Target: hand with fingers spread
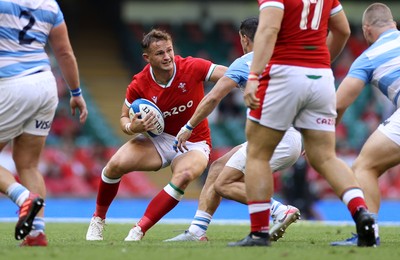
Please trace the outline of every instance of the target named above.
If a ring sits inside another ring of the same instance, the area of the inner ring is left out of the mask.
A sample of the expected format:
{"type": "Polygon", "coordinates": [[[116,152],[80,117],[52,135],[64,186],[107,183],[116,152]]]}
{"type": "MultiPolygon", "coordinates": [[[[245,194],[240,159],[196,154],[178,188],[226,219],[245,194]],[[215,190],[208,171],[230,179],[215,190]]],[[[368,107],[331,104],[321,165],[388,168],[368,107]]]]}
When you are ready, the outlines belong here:
{"type": "Polygon", "coordinates": [[[190,137],[194,128],[190,123],[191,122],[187,122],[187,124],[182,127],[175,138],[173,149],[177,152],[178,152],[178,148],[183,154],[184,150],[183,151],[182,146],[187,152],[188,150],[188,149],[186,145],[186,142],[190,137]]]}

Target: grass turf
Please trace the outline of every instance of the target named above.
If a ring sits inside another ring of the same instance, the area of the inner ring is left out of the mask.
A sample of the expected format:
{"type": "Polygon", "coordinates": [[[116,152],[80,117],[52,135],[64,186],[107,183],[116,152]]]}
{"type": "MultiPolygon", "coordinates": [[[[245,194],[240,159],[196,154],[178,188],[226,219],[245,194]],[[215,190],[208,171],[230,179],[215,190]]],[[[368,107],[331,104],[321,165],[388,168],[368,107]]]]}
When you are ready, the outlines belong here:
{"type": "Polygon", "coordinates": [[[400,226],[380,226],[381,246],[374,248],[342,247],[333,247],[328,244],[332,241],[341,240],[349,237],[355,229],[353,226],[332,226],[301,221],[290,226],[286,235],[277,242],[273,242],[271,247],[233,248],[227,247],[228,242],[239,240],[246,236],[249,230],[248,225],[210,225],[208,232],[209,242],[181,242],[167,243],[162,241],[177,235],[186,229],[189,225],[158,224],[148,231],[143,240],[138,242],[124,242],[123,240],[132,226],[128,224],[107,224],[104,241],[86,241],[85,236],[88,224],[76,223],[47,223],[46,228],[49,244],[47,248],[18,247],[19,241],[14,240],[14,223],[0,223],[0,253],[1,259],[22,259],[26,260],[35,259],[73,260],[88,259],[142,259],[146,260],[155,259],[167,260],[172,259],[189,259],[193,260],[218,259],[224,260],[233,259],[291,259],[324,260],[333,259],[337,260],[352,259],[368,260],[373,259],[400,259],[399,240],[400,226]]]}

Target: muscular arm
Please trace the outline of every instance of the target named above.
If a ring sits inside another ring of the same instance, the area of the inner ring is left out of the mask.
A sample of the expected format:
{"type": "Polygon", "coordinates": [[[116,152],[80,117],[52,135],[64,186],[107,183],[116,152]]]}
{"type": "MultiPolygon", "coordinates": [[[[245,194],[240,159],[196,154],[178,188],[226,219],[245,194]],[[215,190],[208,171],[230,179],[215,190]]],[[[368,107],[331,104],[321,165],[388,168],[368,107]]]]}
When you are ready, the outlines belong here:
{"type": "Polygon", "coordinates": [[[339,124],[342,118],[344,113],[346,110],[354,101],[359,95],[363,88],[365,84],[362,80],[355,78],[350,77],[346,77],[342,82],[339,87],[336,94],[337,102],[337,113],[338,115],[336,121],[336,125],[339,124]]]}
{"type": "Polygon", "coordinates": [[[65,23],[64,23],[52,29],[49,36],[49,42],[61,71],[66,82],[70,89],[77,89],[80,85],[78,69],[78,65],[69,40],[67,28],[65,23]]]}
{"type": "MultiPolygon", "coordinates": [[[[267,64],[270,60],[272,56],[280,29],[284,13],[282,9],[274,7],[266,7],[260,11],[259,22],[255,36],[254,43],[254,53],[253,60],[251,65],[250,72],[259,75],[263,72],[267,64]]],[[[260,99],[256,97],[256,91],[259,85],[259,81],[254,79],[247,82],[244,94],[244,99],[246,106],[252,109],[257,109],[260,105],[260,99]]]]}
{"type": "MultiPolygon", "coordinates": [[[[77,62],[70,43],[67,28],[65,22],[54,28],[50,31],[49,38],[49,43],[52,49],[58,64],[60,68],[64,78],[68,86],[71,90],[75,90],[79,88],[80,84],[78,68],[77,62]]],[[[82,95],[77,96],[71,96],[70,101],[71,114],[74,116],[76,114],[76,110],[79,110],[80,115],[79,116],[80,122],[83,123],[86,121],[88,114],[86,103],[82,95]]]]}
{"type": "Polygon", "coordinates": [[[255,36],[254,43],[254,55],[250,71],[259,74],[261,74],[265,68],[266,65],[269,61],[273,53],[278,34],[280,30],[281,24],[283,17],[283,10],[278,8],[272,7],[266,7],[260,11],[259,22],[255,36]]]}
{"type": "Polygon", "coordinates": [[[345,14],[343,10],[330,18],[328,27],[329,29],[329,33],[327,39],[327,45],[330,53],[331,59],[332,63],[339,55],[342,51],[350,35],[350,29],[348,21],[345,14]]]}
{"type": "Polygon", "coordinates": [[[225,96],[233,89],[237,86],[237,83],[228,77],[224,76],[218,80],[218,81],[212,89],[202,100],[196,109],[195,113],[194,113],[189,121],[192,126],[195,127],[211,113],[225,96]]]}

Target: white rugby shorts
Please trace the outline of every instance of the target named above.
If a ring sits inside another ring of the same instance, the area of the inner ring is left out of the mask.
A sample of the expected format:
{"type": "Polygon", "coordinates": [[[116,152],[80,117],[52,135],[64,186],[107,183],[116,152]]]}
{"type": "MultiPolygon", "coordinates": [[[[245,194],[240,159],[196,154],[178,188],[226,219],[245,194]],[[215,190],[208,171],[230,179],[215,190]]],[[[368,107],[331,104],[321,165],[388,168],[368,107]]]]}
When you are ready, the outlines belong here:
{"type": "Polygon", "coordinates": [[[380,131],[390,139],[398,145],[400,145],[400,108],[399,108],[387,119],[378,126],[378,130],[380,131]]]}
{"type": "MultiPolygon", "coordinates": [[[[279,171],[287,168],[293,165],[297,160],[301,154],[302,148],[301,134],[296,130],[292,127],[286,131],[284,136],[281,141],[276,148],[270,161],[271,168],[273,172],[279,171]]],[[[246,141],[236,153],[235,152],[225,165],[236,169],[244,173],[245,173],[246,155],[247,143],[246,141]]]]}
{"type": "Polygon", "coordinates": [[[248,110],[248,119],[257,122],[262,125],[279,130],[286,130],[292,125],[299,128],[328,131],[335,131],[335,120],[337,116],[336,109],[336,93],[334,82],[334,77],[331,69],[327,68],[311,68],[283,65],[274,65],[264,73],[258,88],[257,96],[261,98],[262,102],[262,106],[256,110],[248,110]],[[268,81],[267,72],[271,78],[268,81]]]}
{"type": "MultiPolygon", "coordinates": [[[[169,166],[173,160],[177,157],[183,153],[179,151],[179,149],[177,153],[173,148],[175,140],[175,136],[166,133],[162,133],[162,134],[154,138],[148,137],[153,143],[156,149],[160,155],[162,160],[162,168],[169,166]]],[[[205,157],[208,162],[210,153],[210,148],[206,141],[198,142],[195,143],[187,141],[186,145],[189,151],[196,150],[201,152],[205,157]]]]}
{"type": "Polygon", "coordinates": [[[18,78],[6,79],[0,79],[0,142],[7,142],[24,133],[41,136],[47,136],[50,130],[51,124],[53,120],[58,103],[58,97],[56,81],[51,71],[46,71],[18,78]]]}

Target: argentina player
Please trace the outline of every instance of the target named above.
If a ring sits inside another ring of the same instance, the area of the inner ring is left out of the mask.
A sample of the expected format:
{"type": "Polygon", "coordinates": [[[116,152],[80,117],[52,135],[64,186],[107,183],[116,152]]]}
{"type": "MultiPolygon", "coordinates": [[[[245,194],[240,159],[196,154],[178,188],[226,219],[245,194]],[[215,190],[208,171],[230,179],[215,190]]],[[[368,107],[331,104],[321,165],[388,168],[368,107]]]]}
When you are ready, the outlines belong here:
{"type": "MultiPolygon", "coordinates": [[[[337,93],[337,110],[338,114],[337,125],[348,107],[354,102],[364,87],[370,83],[373,87],[377,87],[394,105],[397,109],[391,116],[382,123],[368,139],[362,148],[352,167],[359,183],[364,191],[366,202],[369,209],[377,221],[380,204],[380,195],[378,182],[378,178],[386,172],[387,170],[400,163],[400,139],[399,135],[400,131],[400,104],[399,100],[400,90],[400,33],[397,29],[391,11],[388,6],[380,3],[374,3],[365,10],[362,21],[362,27],[365,39],[370,46],[354,61],[347,75],[339,87],[337,93]]],[[[358,235],[352,237],[343,241],[334,242],[330,245],[337,246],[350,246],[357,245],[358,235]]],[[[375,226],[375,234],[378,245],[380,242],[377,223],[375,226]]]]}
{"type": "Polygon", "coordinates": [[[0,165],[0,191],[5,194],[20,207],[19,217],[15,232],[15,239],[24,239],[21,246],[47,246],[47,239],[44,232],[45,228],[43,207],[46,190],[43,178],[38,168],[39,159],[51,126],[58,102],[56,81],[51,71],[49,58],[45,51],[45,45],[49,43],[71,93],[70,105],[72,114],[75,115],[75,109],[79,110],[81,123],[85,122],[88,114],[85,102],[81,94],[77,63],[69,40],[68,33],[63,14],[55,0],[0,0],[0,133],[0,152],[8,143],[12,142],[12,153],[21,184],[17,183],[9,171],[0,165]]]}

